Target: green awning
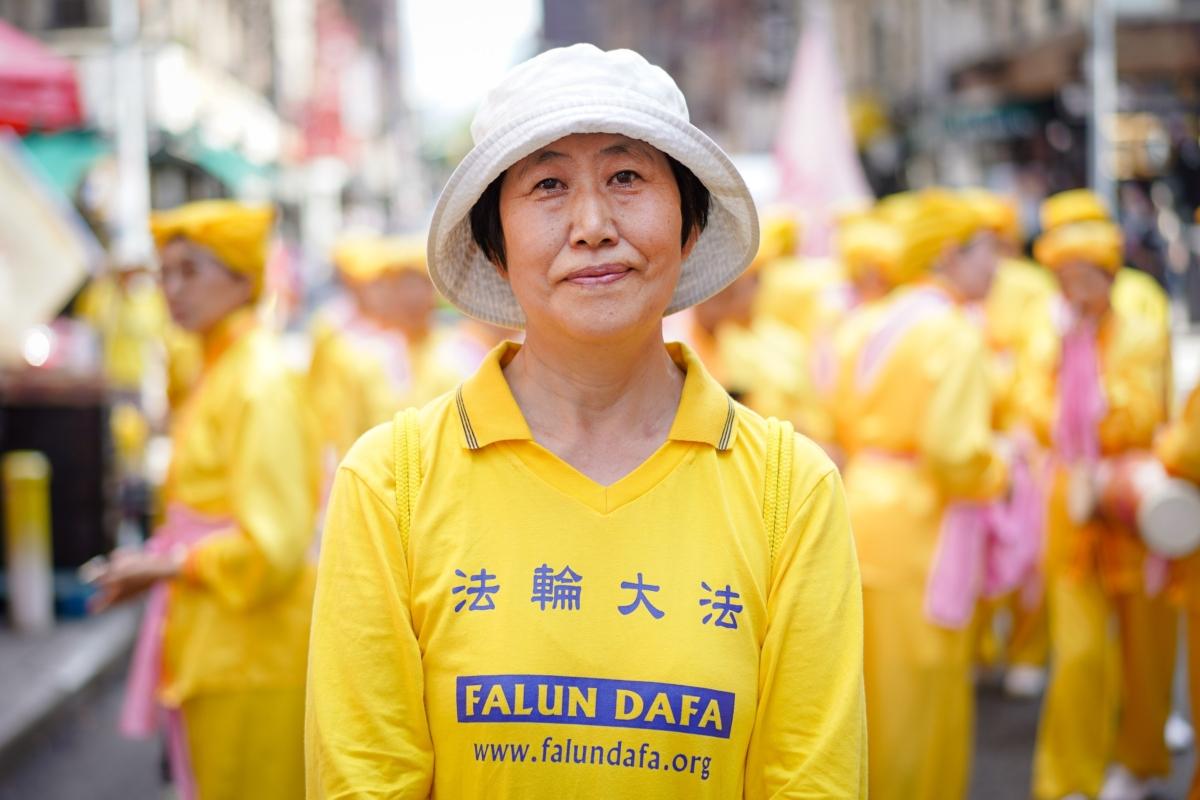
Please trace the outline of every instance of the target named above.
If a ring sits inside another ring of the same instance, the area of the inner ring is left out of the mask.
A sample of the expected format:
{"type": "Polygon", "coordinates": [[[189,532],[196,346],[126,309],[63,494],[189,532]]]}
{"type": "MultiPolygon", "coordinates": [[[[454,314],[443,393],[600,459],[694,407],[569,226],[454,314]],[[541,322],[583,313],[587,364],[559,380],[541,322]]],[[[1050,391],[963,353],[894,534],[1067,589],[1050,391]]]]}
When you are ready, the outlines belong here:
{"type": "Polygon", "coordinates": [[[86,173],[96,161],[112,152],[111,145],[96,132],[83,130],[74,130],[52,134],[32,133],[22,138],[22,143],[36,164],[51,182],[68,197],[73,197],[76,189],[86,173]]]}
{"type": "Polygon", "coordinates": [[[223,148],[213,148],[196,142],[188,153],[189,158],[200,167],[212,175],[236,193],[240,191],[248,182],[269,181],[272,175],[272,168],[251,162],[236,150],[223,148]]]}

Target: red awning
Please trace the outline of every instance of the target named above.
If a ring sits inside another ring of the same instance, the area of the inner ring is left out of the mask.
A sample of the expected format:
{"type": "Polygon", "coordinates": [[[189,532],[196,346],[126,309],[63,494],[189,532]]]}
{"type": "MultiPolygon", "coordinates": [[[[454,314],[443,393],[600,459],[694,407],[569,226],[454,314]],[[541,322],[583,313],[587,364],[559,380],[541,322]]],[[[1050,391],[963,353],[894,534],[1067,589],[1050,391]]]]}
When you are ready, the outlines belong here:
{"type": "Polygon", "coordinates": [[[54,53],[35,39],[0,20],[0,126],[10,126],[20,133],[36,130],[46,131],[79,126],[83,121],[77,80],[72,62],[54,53]]]}

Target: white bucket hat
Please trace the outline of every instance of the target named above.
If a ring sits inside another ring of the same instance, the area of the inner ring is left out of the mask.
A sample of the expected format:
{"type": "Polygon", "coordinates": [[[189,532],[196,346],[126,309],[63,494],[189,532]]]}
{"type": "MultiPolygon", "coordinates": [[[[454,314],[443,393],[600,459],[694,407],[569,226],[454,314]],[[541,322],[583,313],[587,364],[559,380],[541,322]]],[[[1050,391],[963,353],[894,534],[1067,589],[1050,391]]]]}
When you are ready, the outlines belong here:
{"type": "Polygon", "coordinates": [[[507,327],[523,327],[525,318],[508,284],[496,271],[472,238],[469,211],[494,179],[522,158],[567,135],[579,133],[612,133],[644,141],[688,167],[710,192],[712,201],[707,225],[685,263],[667,314],[695,305],[726,287],[750,264],[758,248],[759,227],[754,202],[739,172],[721,148],[690,122],[685,98],[669,75],[631,50],[602,51],[589,43],[546,51],[514,68],[486,96],[471,125],[474,147],[453,172],[435,207],[428,240],[428,268],[434,284],[457,308],[476,318],[507,327]]]}

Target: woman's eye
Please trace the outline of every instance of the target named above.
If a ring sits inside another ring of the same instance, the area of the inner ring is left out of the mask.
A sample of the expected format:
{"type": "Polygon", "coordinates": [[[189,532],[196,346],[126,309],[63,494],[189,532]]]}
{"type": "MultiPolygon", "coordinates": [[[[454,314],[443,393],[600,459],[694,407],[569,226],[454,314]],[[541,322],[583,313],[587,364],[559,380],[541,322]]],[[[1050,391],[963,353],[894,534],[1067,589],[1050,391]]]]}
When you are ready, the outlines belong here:
{"type": "Polygon", "coordinates": [[[561,182],[555,178],[547,178],[538,182],[535,186],[535,188],[545,190],[554,190],[561,187],[561,182]]]}
{"type": "Polygon", "coordinates": [[[637,173],[631,170],[623,170],[614,174],[612,179],[616,184],[627,185],[631,184],[640,177],[637,173]]]}

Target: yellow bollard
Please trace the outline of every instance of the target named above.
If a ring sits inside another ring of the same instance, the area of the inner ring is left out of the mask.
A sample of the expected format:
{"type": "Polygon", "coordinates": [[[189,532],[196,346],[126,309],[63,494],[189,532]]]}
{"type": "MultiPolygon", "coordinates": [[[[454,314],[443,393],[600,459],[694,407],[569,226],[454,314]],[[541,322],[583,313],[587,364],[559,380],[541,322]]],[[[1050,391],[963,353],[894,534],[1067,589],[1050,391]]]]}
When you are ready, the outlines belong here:
{"type": "Polygon", "coordinates": [[[50,463],[42,453],[31,451],[14,451],[4,456],[2,469],[5,500],[6,559],[9,613],[12,624],[17,631],[30,633],[48,631],[54,625],[54,607],[49,498],[50,463]]]}

